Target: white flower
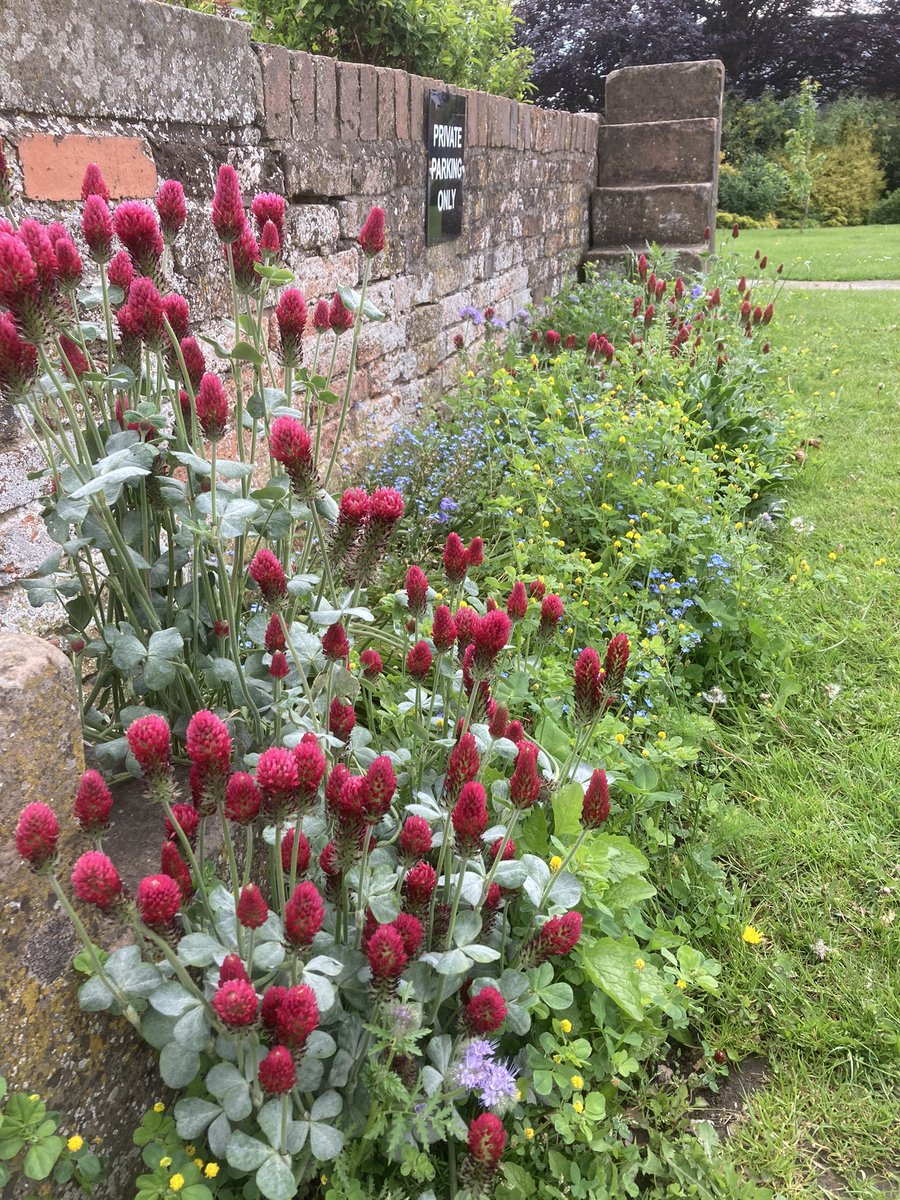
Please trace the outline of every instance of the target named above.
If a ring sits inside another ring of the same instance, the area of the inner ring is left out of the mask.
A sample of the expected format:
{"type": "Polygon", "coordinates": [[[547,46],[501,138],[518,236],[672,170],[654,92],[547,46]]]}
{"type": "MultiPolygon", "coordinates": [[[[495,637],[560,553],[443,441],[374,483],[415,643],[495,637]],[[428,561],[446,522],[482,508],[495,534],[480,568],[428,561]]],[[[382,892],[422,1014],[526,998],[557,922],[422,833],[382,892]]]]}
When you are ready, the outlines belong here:
{"type": "Polygon", "coordinates": [[[801,516],[797,516],[790,521],[790,525],[799,533],[808,535],[814,531],[815,525],[811,522],[807,522],[805,518],[801,516]]]}
{"type": "Polygon", "coordinates": [[[727,697],[723,690],[716,686],[703,693],[702,696],[706,703],[712,706],[722,707],[727,705],[727,697]]]}
{"type": "Polygon", "coordinates": [[[825,685],[824,690],[826,697],[829,702],[833,702],[842,690],[841,685],[836,683],[825,685]]]}

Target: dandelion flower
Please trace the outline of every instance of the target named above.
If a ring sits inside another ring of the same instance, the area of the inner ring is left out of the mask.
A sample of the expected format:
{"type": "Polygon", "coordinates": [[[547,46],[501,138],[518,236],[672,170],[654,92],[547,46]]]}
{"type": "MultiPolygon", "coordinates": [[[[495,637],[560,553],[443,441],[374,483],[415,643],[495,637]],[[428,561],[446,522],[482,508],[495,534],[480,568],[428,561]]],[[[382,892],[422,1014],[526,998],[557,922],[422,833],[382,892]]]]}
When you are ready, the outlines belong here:
{"type": "Polygon", "coordinates": [[[742,934],[743,941],[749,945],[759,945],[764,939],[763,934],[752,925],[749,924],[744,927],[742,934]]]}

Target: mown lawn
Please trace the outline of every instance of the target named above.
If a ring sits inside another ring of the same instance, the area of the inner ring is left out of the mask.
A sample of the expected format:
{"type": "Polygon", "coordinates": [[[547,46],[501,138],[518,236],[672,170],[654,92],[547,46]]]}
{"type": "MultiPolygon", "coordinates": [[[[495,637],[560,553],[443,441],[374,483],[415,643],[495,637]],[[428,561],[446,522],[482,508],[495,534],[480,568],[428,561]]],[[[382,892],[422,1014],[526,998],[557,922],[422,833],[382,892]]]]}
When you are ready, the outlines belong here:
{"type": "MultiPolygon", "coordinates": [[[[821,449],[811,448],[787,517],[802,518],[803,529],[783,528],[783,570],[792,580],[784,615],[797,641],[791,678],[771,681],[770,700],[738,696],[722,716],[720,768],[731,800],[721,813],[713,835],[743,897],[743,917],[765,936],[756,947],[739,940],[718,948],[726,981],[710,1037],[737,1059],[754,1053],[768,1060],[769,1083],[751,1099],[747,1119],[735,1128],[728,1147],[746,1172],[771,1182],[777,1197],[900,1196],[900,616],[900,393],[898,377],[900,298],[896,293],[802,292],[798,289],[781,296],[778,343],[798,350],[795,390],[821,416],[812,418],[810,433],[821,436],[821,449]]],[[[826,230],[807,235],[811,241],[873,232],[826,230]]]]}
{"type": "Polygon", "coordinates": [[[900,279],[900,225],[809,229],[803,232],[796,229],[760,230],[743,230],[735,243],[727,230],[716,231],[720,250],[737,250],[741,267],[749,272],[753,268],[755,250],[767,256],[772,264],[784,263],[784,277],[797,280],[825,280],[848,281],[870,279],[891,280],[900,279]]]}

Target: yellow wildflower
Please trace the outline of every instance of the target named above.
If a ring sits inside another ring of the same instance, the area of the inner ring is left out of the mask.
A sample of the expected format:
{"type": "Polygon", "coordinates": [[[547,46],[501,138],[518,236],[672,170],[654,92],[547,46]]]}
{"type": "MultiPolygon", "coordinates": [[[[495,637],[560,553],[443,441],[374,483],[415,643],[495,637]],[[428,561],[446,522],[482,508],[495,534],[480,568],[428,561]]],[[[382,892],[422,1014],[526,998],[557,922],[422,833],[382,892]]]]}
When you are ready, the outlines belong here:
{"type": "Polygon", "coordinates": [[[205,1164],[204,1173],[207,1178],[215,1178],[220,1172],[219,1164],[212,1162],[205,1164]]]}
{"type": "Polygon", "coordinates": [[[185,1181],[184,1176],[177,1172],[176,1174],[172,1175],[169,1181],[169,1186],[172,1192],[179,1192],[184,1187],[185,1181]]]}
{"type": "Polygon", "coordinates": [[[70,1152],[75,1153],[81,1150],[84,1144],[82,1137],[76,1134],[70,1137],[67,1142],[67,1148],[70,1152]]]}
{"type": "Polygon", "coordinates": [[[687,985],[686,981],[683,979],[678,979],[676,982],[676,987],[682,990],[686,989],[687,985]]]}
{"type": "Polygon", "coordinates": [[[567,1019],[563,1019],[560,1023],[560,1028],[562,1033],[568,1035],[572,1030],[572,1025],[571,1021],[567,1019]]]}
{"type": "Polygon", "coordinates": [[[535,1135],[535,1130],[531,1127],[526,1127],[523,1132],[524,1136],[527,1140],[532,1140],[535,1135]]]}
{"type": "Polygon", "coordinates": [[[172,1158],[168,1156],[164,1156],[160,1161],[159,1166],[166,1168],[170,1166],[172,1162],[172,1158]]]}
{"type": "Polygon", "coordinates": [[[553,855],[549,861],[549,866],[552,872],[558,872],[562,865],[563,860],[559,855],[553,855]]]}
{"type": "Polygon", "coordinates": [[[160,1102],[156,1102],[153,1107],[153,1112],[158,1114],[164,1112],[166,1106],[160,1102]]]}
{"type": "Polygon", "coordinates": [[[620,732],[614,735],[614,739],[617,744],[623,745],[626,739],[624,734],[620,732]]]}
{"type": "Polygon", "coordinates": [[[570,1082],[574,1090],[582,1090],[584,1086],[584,1082],[581,1076],[576,1074],[571,1077],[570,1082]]]}
{"type": "Polygon", "coordinates": [[[573,1101],[572,1106],[575,1113],[580,1115],[584,1110],[584,1106],[583,1102],[579,1099],[573,1101]]]}
{"type": "Polygon", "coordinates": [[[742,938],[744,942],[750,945],[759,945],[764,939],[763,934],[753,926],[749,924],[744,927],[742,934],[742,938]]]}
{"type": "Polygon", "coordinates": [[[204,1162],[201,1158],[197,1157],[193,1159],[194,1165],[198,1167],[198,1169],[203,1169],[204,1165],[204,1162]]]}
{"type": "Polygon", "coordinates": [[[639,957],[635,961],[634,966],[638,971],[642,971],[645,967],[646,964],[644,959],[639,957]]]}

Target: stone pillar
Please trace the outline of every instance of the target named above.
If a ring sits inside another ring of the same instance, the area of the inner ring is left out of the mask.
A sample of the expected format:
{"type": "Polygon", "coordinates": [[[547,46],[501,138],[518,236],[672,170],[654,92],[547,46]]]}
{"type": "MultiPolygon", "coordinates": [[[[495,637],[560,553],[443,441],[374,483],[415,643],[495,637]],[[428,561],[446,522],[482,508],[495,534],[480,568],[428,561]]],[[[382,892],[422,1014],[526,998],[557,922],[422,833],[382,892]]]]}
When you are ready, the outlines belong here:
{"type": "MultiPolygon", "coordinates": [[[[79,946],[65,914],[59,910],[44,878],[33,875],[17,856],[12,838],[18,814],[26,804],[39,800],[56,810],[62,829],[59,875],[67,887],[72,862],[84,849],[68,816],[84,760],[75,682],[70,662],[60,650],[36,637],[0,633],[0,729],[4,743],[0,759],[0,1007],[0,1073],[6,1077],[11,1091],[37,1092],[60,1114],[62,1135],[81,1134],[87,1144],[102,1137],[98,1150],[111,1156],[111,1175],[97,1193],[104,1200],[119,1200],[128,1195],[140,1161],[130,1139],[144,1112],[161,1094],[154,1054],[123,1019],[81,1013],[76,997],[78,979],[70,963],[79,946]]],[[[3,1200],[21,1200],[24,1184],[14,1178],[2,1192],[3,1200]]],[[[114,935],[111,928],[96,935],[108,945],[114,935]]]]}

